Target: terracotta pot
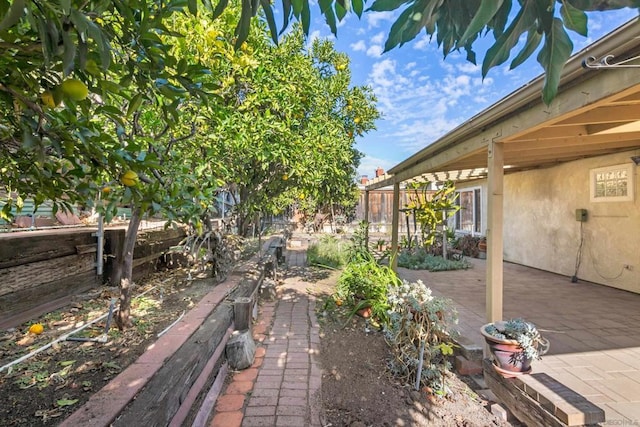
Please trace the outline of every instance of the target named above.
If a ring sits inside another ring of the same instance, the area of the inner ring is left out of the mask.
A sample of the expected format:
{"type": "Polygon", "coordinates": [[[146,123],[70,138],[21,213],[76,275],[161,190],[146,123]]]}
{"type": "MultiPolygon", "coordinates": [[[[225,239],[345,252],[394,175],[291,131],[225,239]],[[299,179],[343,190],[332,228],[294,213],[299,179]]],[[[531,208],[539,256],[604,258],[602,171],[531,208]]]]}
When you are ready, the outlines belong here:
{"type": "Polygon", "coordinates": [[[370,318],[372,313],[371,307],[364,307],[360,309],[355,312],[360,316],[364,318],[370,318]]]}
{"type": "Polygon", "coordinates": [[[485,339],[494,360],[494,367],[498,373],[505,377],[510,377],[530,373],[532,360],[523,356],[523,350],[516,340],[499,339],[489,334],[485,331],[486,324],[481,327],[481,333],[485,339]]]}

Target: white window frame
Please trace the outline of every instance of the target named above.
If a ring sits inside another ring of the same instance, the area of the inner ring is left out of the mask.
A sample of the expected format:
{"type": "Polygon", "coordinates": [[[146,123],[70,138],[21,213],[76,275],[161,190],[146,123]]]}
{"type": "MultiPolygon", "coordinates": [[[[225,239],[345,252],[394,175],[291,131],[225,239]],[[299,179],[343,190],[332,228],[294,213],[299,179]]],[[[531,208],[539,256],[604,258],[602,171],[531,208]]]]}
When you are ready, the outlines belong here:
{"type": "MultiPolygon", "coordinates": [[[[480,212],[482,217],[482,210],[483,190],[481,186],[475,186],[473,187],[468,187],[456,189],[456,193],[467,192],[473,192],[473,227],[474,228],[471,232],[467,230],[459,229],[457,227],[458,221],[457,219],[461,212],[462,208],[458,210],[454,216],[452,217],[453,221],[452,227],[457,234],[462,234],[474,236],[482,236],[482,218],[480,218],[479,231],[475,231],[475,226],[477,222],[476,212],[480,212]],[[480,206],[476,206],[475,191],[478,190],[480,195],[479,198],[479,202],[480,206]]],[[[460,195],[458,195],[457,202],[459,205],[460,195]]]]}
{"type": "Polygon", "coordinates": [[[634,201],[635,189],[635,183],[634,164],[630,163],[622,164],[592,169],[590,169],[590,201],[595,203],[606,202],[623,202],[634,201]],[[626,171],[627,195],[623,196],[596,196],[596,183],[598,174],[610,172],[616,172],[619,171],[626,171]]]}

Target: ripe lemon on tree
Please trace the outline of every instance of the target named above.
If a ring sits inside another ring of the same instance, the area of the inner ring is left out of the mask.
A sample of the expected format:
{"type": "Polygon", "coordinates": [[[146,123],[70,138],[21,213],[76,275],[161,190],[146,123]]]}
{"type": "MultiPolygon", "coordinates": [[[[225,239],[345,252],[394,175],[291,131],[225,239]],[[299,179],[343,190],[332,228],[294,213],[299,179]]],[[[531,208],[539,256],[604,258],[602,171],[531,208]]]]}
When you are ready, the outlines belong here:
{"type": "Polygon", "coordinates": [[[52,108],[56,107],[56,102],[54,96],[52,92],[48,90],[45,90],[41,95],[41,99],[42,103],[45,107],[52,108]]]}
{"type": "Polygon", "coordinates": [[[37,335],[41,334],[42,333],[44,329],[43,325],[39,323],[34,323],[36,324],[32,324],[29,328],[29,333],[31,333],[37,335]]]}
{"type": "Polygon", "coordinates": [[[122,175],[120,179],[120,182],[124,185],[128,187],[132,187],[138,184],[138,174],[133,171],[129,170],[122,175]]]}
{"type": "Polygon", "coordinates": [[[285,174],[282,176],[282,180],[284,181],[287,181],[289,178],[287,174],[285,174]]]}
{"type": "Polygon", "coordinates": [[[68,79],[62,82],[60,88],[63,94],[71,99],[75,101],[80,101],[85,99],[88,95],[88,88],[84,83],[77,79],[68,79]]]}
{"type": "Polygon", "coordinates": [[[359,124],[361,122],[361,118],[359,117],[355,117],[354,119],[354,123],[357,124],[359,124]]]}
{"type": "Polygon", "coordinates": [[[110,193],[111,192],[111,188],[109,187],[106,187],[102,188],[102,193],[105,195],[110,193]]]}

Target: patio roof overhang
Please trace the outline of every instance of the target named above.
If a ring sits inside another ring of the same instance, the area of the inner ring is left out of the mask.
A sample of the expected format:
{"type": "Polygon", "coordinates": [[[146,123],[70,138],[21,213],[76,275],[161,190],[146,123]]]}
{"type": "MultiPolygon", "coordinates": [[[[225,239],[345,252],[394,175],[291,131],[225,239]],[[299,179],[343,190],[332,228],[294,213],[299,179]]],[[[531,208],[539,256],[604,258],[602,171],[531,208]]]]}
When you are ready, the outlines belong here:
{"type": "MultiPolygon", "coordinates": [[[[504,174],[530,169],[547,167],[564,162],[626,150],[635,150],[634,155],[640,154],[640,68],[640,23],[636,18],[570,58],[565,66],[556,98],[547,107],[540,98],[545,76],[540,76],[389,170],[388,174],[373,180],[365,189],[365,219],[368,219],[368,191],[391,185],[394,189],[392,237],[392,246],[397,253],[400,183],[408,181],[422,181],[467,180],[487,177],[487,256],[486,309],[487,321],[491,322],[502,319],[503,277],[503,190],[504,174]],[[626,66],[612,69],[593,69],[584,67],[582,63],[590,58],[603,58],[615,57],[615,64],[624,61],[626,66]]],[[[396,268],[397,257],[393,256],[392,268],[396,268]]]]}
{"type": "MultiPolygon", "coordinates": [[[[374,179],[366,186],[367,191],[406,181],[424,181],[467,180],[487,177],[488,152],[491,141],[504,143],[504,162],[505,174],[535,168],[547,167],[555,164],[630,149],[640,149],[640,68],[589,69],[582,65],[589,57],[600,58],[613,54],[615,63],[640,56],[640,25],[638,19],[634,19],[599,41],[574,55],[566,64],[556,99],[548,106],[542,102],[541,95],[544,76],[540,76],[453,130],[417,153],[390,169],[384,176],[374,179]]],[[[634,59],[624,65],[640,65],[640,60],[634,59]]]]}

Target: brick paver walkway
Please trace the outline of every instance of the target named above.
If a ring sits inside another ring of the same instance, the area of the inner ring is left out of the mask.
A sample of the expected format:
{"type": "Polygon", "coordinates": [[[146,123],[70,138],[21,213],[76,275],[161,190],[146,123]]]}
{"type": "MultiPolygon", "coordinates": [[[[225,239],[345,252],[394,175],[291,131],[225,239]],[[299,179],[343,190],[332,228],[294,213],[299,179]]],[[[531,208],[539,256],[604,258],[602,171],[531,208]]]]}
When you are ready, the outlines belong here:
{"type": "MultiPolygon", "coordinates": [[[[306,292],[308,284],[298,277],[288,277],[279,288],[279,296],[276,302],[262,304],[257,324],[253,328],[254,338],[262,344],[258,349],[255,362],[251,368],[233,374],[231,381],[217,401],[214,416],[210,425],[214,427],[255,426],[320,426],[319,412],[320,404],[321,371],[318,358],[320,345],[319,327],[315,314],[315,299],[306,292]]],[[[306,247],[286,250],[287,267],[304,266],[306,259],[306,247]]]]}

